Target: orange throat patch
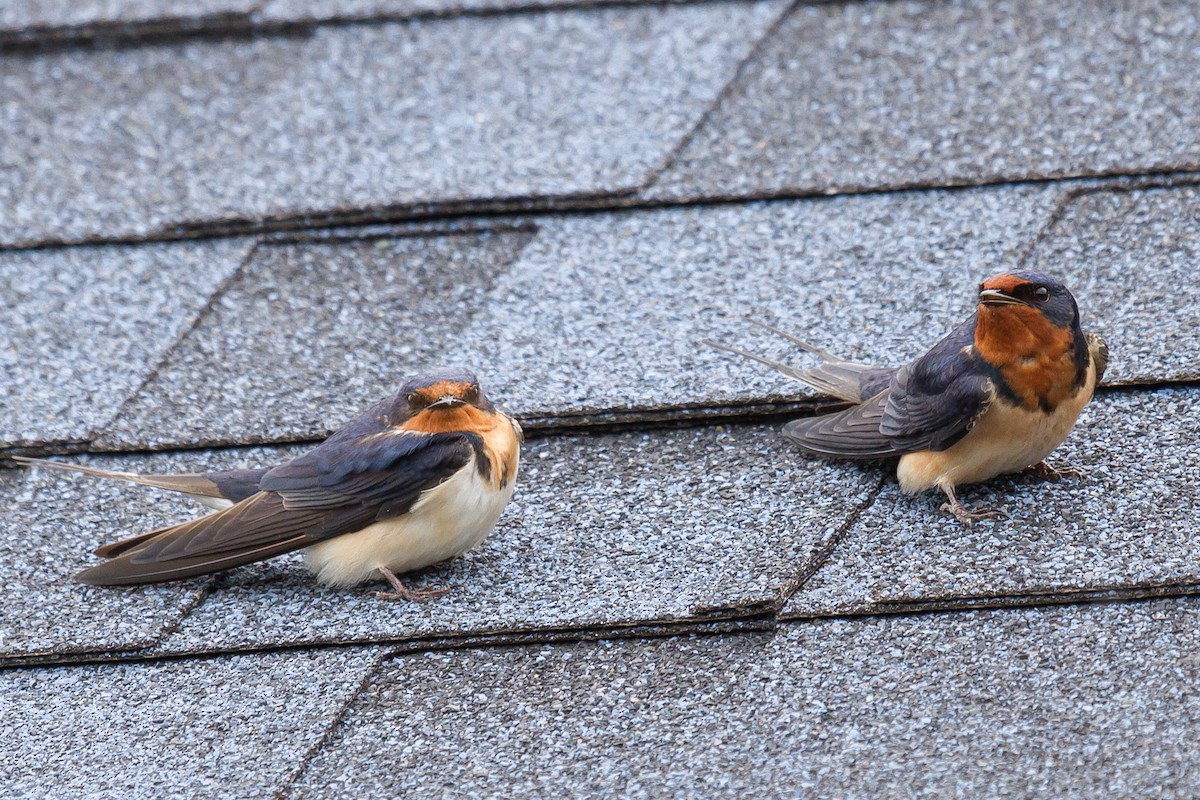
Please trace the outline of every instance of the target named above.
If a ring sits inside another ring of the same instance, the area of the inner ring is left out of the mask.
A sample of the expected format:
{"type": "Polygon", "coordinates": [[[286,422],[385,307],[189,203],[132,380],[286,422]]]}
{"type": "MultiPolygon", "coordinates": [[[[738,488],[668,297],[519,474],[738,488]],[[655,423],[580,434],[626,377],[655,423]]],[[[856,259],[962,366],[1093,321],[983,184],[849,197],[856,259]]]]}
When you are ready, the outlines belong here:
{"type": "Polygon", "coordinates": [[[480,434],[484,443],[484,451],[489,462],[491,480],[497,489],[504,488],[513,478],[517,470],[519,456],[520,438],[511,420],[501,413],[488,413],[470,404],[446,410],[423,410],[400,426],[400,430],[428,433],[469,432],[480,434]]]}
{"type": "Polygon", "coordinates": [[[989,306],[981,304],[978,311],[974,345],[979,354],[995,368],[1022,406],[1029,410],[1051,411],[1077,391],[1072,330],[1054,325],[1037,309],[1020,305],[989,306]]]}
{"type": "Polygon", "coordinates": [[[483,433],[495,425],[498,415],[489,414],[472,405],[462,405],[454,408],[444,409],[424,409],[402,424],[399,429],[429,433],[440,433],[464,431],[483,433]]]}

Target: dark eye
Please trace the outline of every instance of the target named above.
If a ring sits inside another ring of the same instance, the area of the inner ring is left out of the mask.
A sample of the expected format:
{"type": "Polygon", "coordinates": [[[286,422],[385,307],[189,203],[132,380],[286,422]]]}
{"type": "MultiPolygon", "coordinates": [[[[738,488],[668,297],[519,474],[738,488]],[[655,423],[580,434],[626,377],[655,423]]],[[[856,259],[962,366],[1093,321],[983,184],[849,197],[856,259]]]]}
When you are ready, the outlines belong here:
{"type": "Polygon", "coordinates": [[[1045,302],[1049,296],[1049,292],[1047,288],[1043,286],[1038,286],[1033,293],[1035,298],[1040,302],[1045,302]]]}
{"type": "Polygon", "coordinates": [[[478,401],[479,387],[477,383],[468,387],[464,394],[464,399],[472,403],[478,401]]]}
{"type": "Polygon", "coordinates": [[[408,403],[413,406],[418,406],[423,405],[422,398],[420,394],[416,392],[409,392],[406,398],[408,403]]]}

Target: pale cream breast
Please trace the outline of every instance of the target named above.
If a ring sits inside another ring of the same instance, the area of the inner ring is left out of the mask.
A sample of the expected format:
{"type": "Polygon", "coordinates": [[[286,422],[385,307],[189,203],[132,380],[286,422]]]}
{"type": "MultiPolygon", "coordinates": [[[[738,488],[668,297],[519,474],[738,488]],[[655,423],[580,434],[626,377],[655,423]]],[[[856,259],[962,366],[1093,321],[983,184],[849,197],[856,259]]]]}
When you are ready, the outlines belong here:
{"type": "Polygon", "coordinates": [[[1050,414],[1013,405],[997,398],[971,431],[952,447],[940,452],[922,451],[903,455],[896,472],[902,490],[911,494],[937,487],[949,487],[985,481],[1002,474],[1018,471],[1042,461],[1064,441],[1074,426],[1083,408],[1091,399],[1096,381],[1094,365],[1090,366],[1083,386],[1062,402],[1050,414]]]}
{"type": "Polygon", "coordinates": [[[321,583],[343,586],[353,585],[379,576],[378,569],[383,566],[397,573],[419,569],[457,556],[479,544],[494,527],[513,492],[519,454],[513,454],[511,478],[503,487],[481,477],[473,459],[448,480],[422,494],[410,511],[396,518],[375,523],[358,532],[341,535],[308,548],[305,562],[321,583]]]}

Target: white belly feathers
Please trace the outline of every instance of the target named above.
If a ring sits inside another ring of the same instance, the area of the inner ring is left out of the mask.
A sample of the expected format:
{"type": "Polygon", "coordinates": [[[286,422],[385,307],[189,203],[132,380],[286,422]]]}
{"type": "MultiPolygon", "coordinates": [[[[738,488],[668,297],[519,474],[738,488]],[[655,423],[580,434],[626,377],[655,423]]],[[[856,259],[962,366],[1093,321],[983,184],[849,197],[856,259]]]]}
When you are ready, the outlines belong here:
{"type": "Polygon", "coordinates": [[[903,492],[915,493],[936,487],[942,488],[986,481],[998,475],[1018,471],[1042,461],[1066,439],[1083,408],[1091,398],[1095,382],[1094,371],[1089,369],[1088,379],[1076,394],[1062,403],[1050,414],[1025,409],[997,399],[971,431],[953,446],[941,452],[921,451],[904,455],[898,464],[897,475],[903,492]]]}
{"type": "Polygon", "coordinates": [[[504,488],[498,489],[480,474],[473,459],[446,481],[422,494],[410,511],[396,518],[375,523],[360,531],[341,535],[306,549],[306,564],[322,584],[349,586],[378,576],[377,568],[386,567],[397,573],[418,569],[455,557],[479,544],[494,527],[502,511],[511,498],[515,484],[515,470],[504,488]]]}

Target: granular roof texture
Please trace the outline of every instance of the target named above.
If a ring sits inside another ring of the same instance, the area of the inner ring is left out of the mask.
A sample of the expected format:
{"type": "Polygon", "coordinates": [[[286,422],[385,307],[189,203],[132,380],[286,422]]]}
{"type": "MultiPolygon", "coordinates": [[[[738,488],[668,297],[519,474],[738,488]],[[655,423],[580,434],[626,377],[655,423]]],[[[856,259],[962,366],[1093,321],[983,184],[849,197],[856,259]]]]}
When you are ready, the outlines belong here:
{"type": "Polygon", "coordinates": [[[0,797],[358,797],[380,794],[463,797],[1193,797],[1200,793],[1197,652],[1200,302],[1195,279],[1200,180],[1195,94],[1200,18],[1190,3],[876,2],[602,2],[598,0],[243,0],[19,3],[0,9],[0,608],[0,797]],[[405,578],[452,591],[428,604],[379,601],[376,584],[336,590],[316,585],[298,553],[178,584],[115,589],[73,583],[100,544],[202,514],[197,504],[167,492],[14,466],[6,454],[44,455],[106,469],[171,473],[272,465],[295,455],[434,364],[466,364],[528,430],[517,491],[492,535],[471,553],[405,578]],[[1084,469],[1061,483],[1014,475],[960,490],[964,502],[1007,514],[966,528],[939,511],[940,496],[901,494],[890,463],[831,463],[805,457],[777,434],[782,422],[833,403],[769,368],[703,345],[710,338],[803,367],[813,358],[746,319],[770,322],[847,358],[899,366],[971,313],[980,280],[1019,267],[1059,275],[1113,352],[1104,385],[1052,462],[1084,469]]]}

